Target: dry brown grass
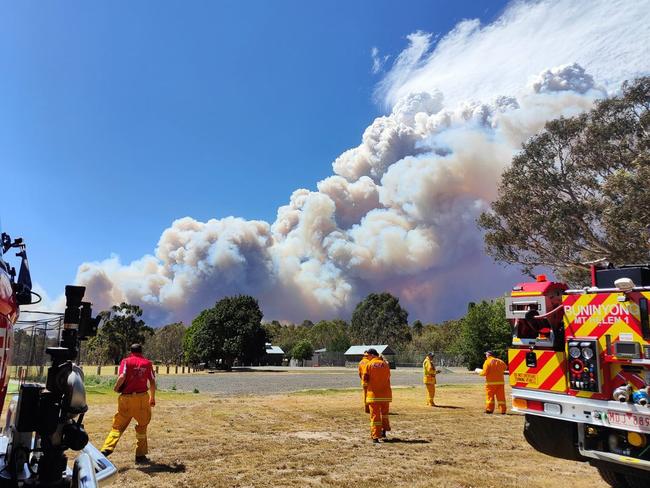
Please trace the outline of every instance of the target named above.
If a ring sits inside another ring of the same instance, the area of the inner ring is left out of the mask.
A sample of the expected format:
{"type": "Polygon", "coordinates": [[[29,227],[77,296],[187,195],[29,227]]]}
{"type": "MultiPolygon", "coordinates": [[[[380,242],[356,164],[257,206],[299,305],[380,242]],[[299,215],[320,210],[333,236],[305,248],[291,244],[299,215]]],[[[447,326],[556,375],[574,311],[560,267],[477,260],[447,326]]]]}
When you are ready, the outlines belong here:
{"type": "MultiPolygon", "coordinates": [[[[395,442],[373,445],[369,439],[368,417],[361,410],[359,391],[320,391],[278,396],[220,398],[204,395],[180,394],[161,394],[150,429],[151,466],[139,467],[133,462],[134,434],[130,428],[111,458],[120,469],[112,486],[164,487],[249,487],[320,486],[487,487],[546,487],[569,483],[576,488],[605,487],[594,470],[586,465],[546,457],[533,451],[522,438],[523,417],[516,415],[483,415],[483,394],[480,386],[439,387],[436,398],[439,404],[458,408],[433,408],[424,406],[424,388],[395,389],[391,420],[395,442]]],[[[91,395],[91,411],[85,423],[94,443],[100,445],[109,428],[115,404],[114,395],[91,395]]]]}

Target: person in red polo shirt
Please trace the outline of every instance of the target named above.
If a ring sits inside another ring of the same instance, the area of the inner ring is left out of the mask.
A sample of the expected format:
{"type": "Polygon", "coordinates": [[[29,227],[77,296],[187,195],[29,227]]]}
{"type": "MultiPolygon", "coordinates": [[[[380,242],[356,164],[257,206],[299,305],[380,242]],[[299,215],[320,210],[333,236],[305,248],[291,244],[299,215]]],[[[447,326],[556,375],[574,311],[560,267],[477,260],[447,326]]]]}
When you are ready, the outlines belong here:
{"type": "Polygon", "coordinates": [[[142,355],[142,345],[134,343],[130,348],[131,354],[121,361],[118,371],[119,375],[113,390],[120,393],[118,400],[118,410],[113,419],[112,429],[108,435],[101,450],[105,456],[109,456],[114,450],[122,434],[126,429],[132,419],[136,419],[136,462],[146,462],[148,450],[147,435],[147,427],[151,419],[151,407],[155,406],[156,383],[152,363],[142,355]]]}

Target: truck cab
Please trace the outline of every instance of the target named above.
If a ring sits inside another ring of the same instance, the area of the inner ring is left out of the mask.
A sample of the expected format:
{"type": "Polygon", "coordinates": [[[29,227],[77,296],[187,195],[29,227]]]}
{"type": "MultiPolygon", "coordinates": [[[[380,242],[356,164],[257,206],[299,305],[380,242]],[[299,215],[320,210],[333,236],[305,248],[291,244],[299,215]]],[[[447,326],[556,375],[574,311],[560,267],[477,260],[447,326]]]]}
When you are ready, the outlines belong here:
{"type": "Polygon", "coordinates": [[[518,283],[506,298],[506,316],[512,326],[513,335],[508,357],[514,410],[525,414],[524,436],[535,449],[552,456],[590,463],[598,468],[603,479],[614,487],[650,486],[650,328],[647,303],[650,299],[650,266],[629,266],[619,268],[592,270],[592,286],[579,289],[569,289],[566,284],[549,281],[541,275],[534,283],[518,283]]]}

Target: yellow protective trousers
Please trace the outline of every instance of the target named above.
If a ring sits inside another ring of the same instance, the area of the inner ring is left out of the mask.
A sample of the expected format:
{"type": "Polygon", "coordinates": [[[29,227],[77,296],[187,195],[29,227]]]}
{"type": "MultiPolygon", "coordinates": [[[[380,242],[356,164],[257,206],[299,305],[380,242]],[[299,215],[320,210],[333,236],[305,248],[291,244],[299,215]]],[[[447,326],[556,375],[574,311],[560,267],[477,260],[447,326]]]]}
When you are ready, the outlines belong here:
{"type": "Polygon", "coordinates": [[[427,396],[427,405],[430,406],[435,406],[434,398],[435,394],[435,384],[426,383],[425,386],[426,386],[427,396]]]}
{"type": "Polygon", "coordinates": [[[367,387],[363,386],[363,393],[362,400],[365,413],[369,413],[370,412],[368,404],[366,403],[367,391],[367,387]]]}
{"type": "Polygon", "coordinates": [[[491,383],[486,383],[485,389],[486,393],[486,402],[485,411],[489,413],[494,412],[495,402],[495,398],[501,414],[506,414],[506,403],[504,385],[502,382],[497,383],[493,383],[489,382],[491,383]]]}
{"type": "Polygon", "coordinates": [[[149,395],[146,393],[128,394],[121,394],[118,398],[118,410],[113,418],[112,429],[108,435],[101,449],[103,451],[113,452],[121,436],[128,426],[132,419],[136,419],[136,456],[143,456],[148,453],[147,432],[147,427],[151,419],[151,408],[149,404],[149,395]]]}
{"type": "Polygon", "coordinates": [[[373,402],[368,404],[370,411],[370,419],[371,437],[374,439],[378,439],[382,437],[382,430],[387,431],[391,431],[388,413],[390,402],[373,402]]]}

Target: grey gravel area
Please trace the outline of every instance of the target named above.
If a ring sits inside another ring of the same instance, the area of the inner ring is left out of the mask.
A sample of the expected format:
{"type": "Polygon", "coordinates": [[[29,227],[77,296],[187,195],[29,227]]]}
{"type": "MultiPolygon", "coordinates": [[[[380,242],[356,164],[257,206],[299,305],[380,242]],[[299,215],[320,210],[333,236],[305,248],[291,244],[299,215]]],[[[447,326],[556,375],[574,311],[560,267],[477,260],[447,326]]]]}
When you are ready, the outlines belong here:
{"type": "MultiPolygon", "coordinates": [[[[314,389],[359,388],[359,378],[355,368],[281,368],[265,367],[260,368],[235,369],[230,372],[201,373],[173,376],[160,375],[157,380],[161,389],[170,389],[174,386],[178,391],[192,391],[197,388],[201,393],[213,393],[224,396],[247,395],[268,395],[314,389]]],[[[392,386],[422,386],[422,373],[420,368],[399,368],[390,372],[392,386]]],[[[438,384],[462,384],[483,383],[483,378],[466,372],[446,370],[438,376],[438,384]]]]}

